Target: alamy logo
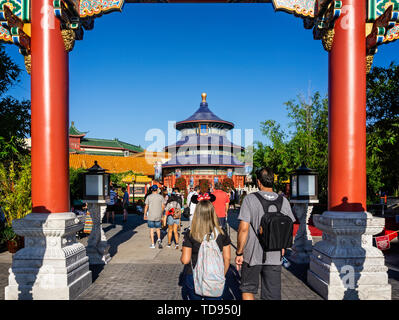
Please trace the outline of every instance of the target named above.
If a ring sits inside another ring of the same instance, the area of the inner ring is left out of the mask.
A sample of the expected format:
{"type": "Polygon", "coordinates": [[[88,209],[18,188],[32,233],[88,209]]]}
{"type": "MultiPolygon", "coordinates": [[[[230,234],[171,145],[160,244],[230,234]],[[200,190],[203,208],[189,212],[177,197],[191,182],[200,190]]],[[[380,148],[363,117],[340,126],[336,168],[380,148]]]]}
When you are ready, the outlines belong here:
{"type": "Polygon", "coordinates": [[[55,29],[55,17],[54,10],[53,6],[49,5],[44,5],[41,10],[41,14],[43,15],[41,21],[41,28],[44,29],[55,29]]]}
{"type": "Polygon", "coordinates": [[[340,273],[342,281],[343,284],[346,289],[355,289],[355,271],[353,266],[349,265],[346,265],[341,268],[340,273]]]}

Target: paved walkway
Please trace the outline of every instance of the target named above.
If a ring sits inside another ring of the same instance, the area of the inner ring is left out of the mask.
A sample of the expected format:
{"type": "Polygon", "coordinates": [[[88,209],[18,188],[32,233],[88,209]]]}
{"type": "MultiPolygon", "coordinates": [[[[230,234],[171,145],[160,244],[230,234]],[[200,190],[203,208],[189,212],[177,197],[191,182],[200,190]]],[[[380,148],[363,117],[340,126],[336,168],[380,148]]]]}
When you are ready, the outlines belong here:
{"type": "MultiPolygon", "coordinates": [[[[121,217],[117,217],[116,226],[104,224],[104,229],[109,240],[112,259],[104,268],[92,268],[94,278],[98,276],[90,288],[80,295],[79,299],[84,300],[98,299],[103,300],[111,299],[115,300],[119,299],[128,300],[132,299],[149,300],[165,299],[170,300],[179,300],[187,298],[182,286],[182,276],[183,266],[180,262],[181,251],[174,248],[166,248],[167,238],[166,234],[161,235],[164,249],[149,249],[150,243],[148,229],[141,216],[131,215],[127,224],[123,225],[117,223],[121,217]]],[[[314,292],[291,272],[283,268],[282,279],[282,299],[287,300],[322,300],[320,296],[314,292]]],[[[231,227],[230,231],[233,244],[231,266],[226,276],[227,280],[223,299],[236,300],[241,298],[241,293],[239,289],[239,274],[235,269],[233,261],[236,243],[236,231],[238,224],[236,219],[237,213],[232,212],[230,216],[231,227]]],[[[189,222],[183,221],[183,230],[189,222]]],[[[182,237],[179,242],[181,248],[182,237]]]]}
{"type": "MultiPolygon", "coordinates": [[[[106,266],[90,266],[93,273],[93,284],[77,298],[81,300],[164,300],[178,300],[185,299],[186,295],[181,284],[183,267],[179,260],[182,251],[171,248],[166,248],[167,239],[162,234],[164,249],[150,249],[148,228],[141,215],[129,215],[128,222],[124,224],[121,221],[122,217],[117,215],[115,225],[103,224],[110,247],[111,261],[106,266]]],[[[320,296],[306,285],[306,266],[293,265],[288,269],[282,268],[282,300],[323,300],[320,296]]],[[[239,289],[239,273],[235,270],[235,266],[233,261],[237,236],[235,231],[238,227],[237,212],[231,212],[229,218],[231,237],[233,246],[231,266],[226,277],[226,288],[223,299],[231,300],[240,299],[241,293],[239,289]]],[[[394,300],[399,300],[399,261],[397,254],[387,255],[387,264],[390,268],[389,275],[394,300]]],[[[4,288],[8,282],[8,269],[11,263],[12,255],[4,251],[0,256],[0,300],[4,299],[4,288]]],[[[79,241],[85,244],[87,243],[87,236],[79,241]]],[[[184,229],[188,222],[183,222],[184,229]]]]}

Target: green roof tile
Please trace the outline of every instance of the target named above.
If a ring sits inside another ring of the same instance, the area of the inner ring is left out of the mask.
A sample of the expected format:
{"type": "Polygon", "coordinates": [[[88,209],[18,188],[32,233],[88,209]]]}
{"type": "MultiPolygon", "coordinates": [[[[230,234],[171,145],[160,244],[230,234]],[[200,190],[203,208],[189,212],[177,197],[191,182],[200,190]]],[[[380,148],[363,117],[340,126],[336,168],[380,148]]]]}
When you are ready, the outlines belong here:
{"type": "Polygon", "coordinates": [[[84,135],[88,132],[80,132],[75,126],[73,120],[69,129],[69,135],[73,135],[77,136],[84,135]]]}
{"type": "Polygon", "coordinates": [[[123,153],[117,152],[110,152],[92,151],[78,151],[75,153],[82,154],[94,155],[111,156],[116,156],[123,157],[124,155],[123,153]]]}
{"type": "Polygon", "coordinates": [[[116,139],[112,140],[105,139],[89,138],[82,138],[81,141],[81,146],[103,147],[116,148],[129,150],[135,152],[141,152],[145,151],[139,146],[137,146],[124,142],[120,141],[116,139]]]}

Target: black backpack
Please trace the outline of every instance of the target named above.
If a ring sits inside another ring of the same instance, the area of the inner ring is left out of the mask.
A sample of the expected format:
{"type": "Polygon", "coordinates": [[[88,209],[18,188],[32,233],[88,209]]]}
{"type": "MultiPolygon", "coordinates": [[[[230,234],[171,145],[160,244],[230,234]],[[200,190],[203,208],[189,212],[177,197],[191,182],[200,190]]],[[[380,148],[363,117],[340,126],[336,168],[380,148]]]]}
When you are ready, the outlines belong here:
{"type": "Polygon", "coordinates": [[[281,210],[283,202],[283,196],[279,195],[277,199],[272,201],[266,199],[257,192],[255,194],[263,206],[264,214],[261,219],[258,233],[251,223],[253,229],[258,238],[264,252],[263,255],[263,264],[265,261],[267,251],[280,251],[284,249],[292,247],[293,237],[293,222],[290,217],[281,213],[281,210]],[[272,204],[277,207],[277,212],[269,212],[269,208],[272,204]]]}

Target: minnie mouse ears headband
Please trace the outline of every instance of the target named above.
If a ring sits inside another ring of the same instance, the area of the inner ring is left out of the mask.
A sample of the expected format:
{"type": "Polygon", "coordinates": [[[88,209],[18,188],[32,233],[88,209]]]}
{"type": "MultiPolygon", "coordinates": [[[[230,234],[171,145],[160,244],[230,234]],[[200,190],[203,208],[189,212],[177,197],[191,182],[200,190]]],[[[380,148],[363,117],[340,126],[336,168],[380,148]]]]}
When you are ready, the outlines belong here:
{"type": "Polygon", "coordinates": [[[197,204],[201,201],[207,200],[213,202],[217,199],[216,198],[213,194],[207,193],[203,193],[205,194],[193,195],[191,201],[191,202],[195,204],[197,204]]]}

